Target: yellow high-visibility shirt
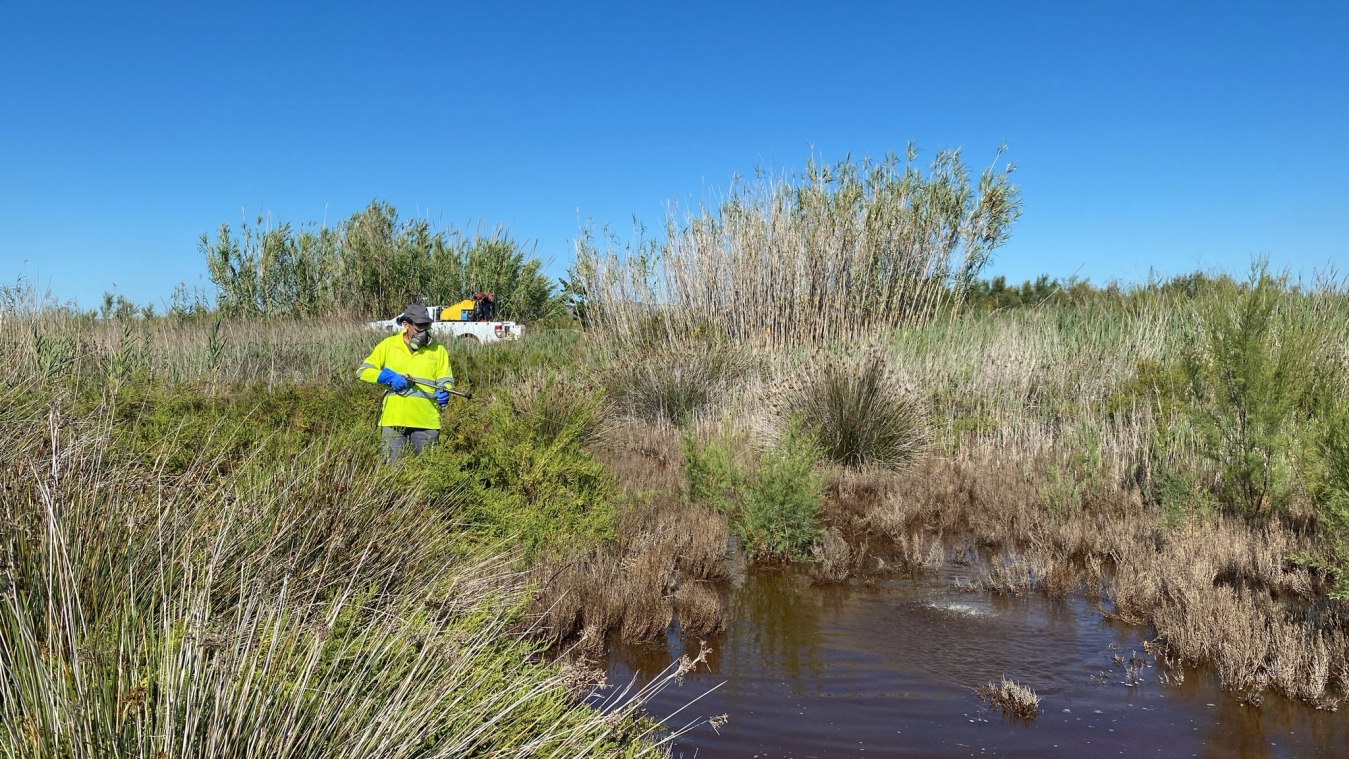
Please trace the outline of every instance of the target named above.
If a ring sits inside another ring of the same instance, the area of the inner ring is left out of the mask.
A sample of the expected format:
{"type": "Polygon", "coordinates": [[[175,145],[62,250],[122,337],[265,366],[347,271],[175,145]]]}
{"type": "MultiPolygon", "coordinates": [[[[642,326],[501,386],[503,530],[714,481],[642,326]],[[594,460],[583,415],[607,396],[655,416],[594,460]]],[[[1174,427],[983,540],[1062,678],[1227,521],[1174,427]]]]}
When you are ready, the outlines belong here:
{"type": "Polygon", "coordinates": [[[408,375],[415,381],[406,390],[396,393],[390,389],[385,393],[379,425],[433,429],[440,429],[441,425],[435,394],[437,388],[449,389],[454,383],[446,348],[435,340],[412,353],[401,332],[385,339],[377,344],[358,370],[358,379],[375,384],[381,369],[388,368],[401,375],[408,375]]]}

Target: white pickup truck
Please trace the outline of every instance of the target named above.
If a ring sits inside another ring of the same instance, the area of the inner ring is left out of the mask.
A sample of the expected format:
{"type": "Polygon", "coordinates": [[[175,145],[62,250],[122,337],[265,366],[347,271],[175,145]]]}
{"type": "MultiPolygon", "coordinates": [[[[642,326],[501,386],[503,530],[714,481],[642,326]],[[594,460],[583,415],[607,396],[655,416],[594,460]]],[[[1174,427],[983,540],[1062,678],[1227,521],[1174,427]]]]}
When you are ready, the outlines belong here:
{"type": "MultiPolygon", "coordinates": [[[[491,343],[506,340],[517,340],[524,336],[525,326],[512,321],[483,320],[479,318],[483,310],[472,300],[466,300],[452,306],[427,306],[428,311],[434,320],[430,331],[442,339],[449,338],[459,340],[466,344],[491,343]]],[[[394,332],[403,329],[394,319],[367,322],[367,328],[373,331],[394,332]]]]}

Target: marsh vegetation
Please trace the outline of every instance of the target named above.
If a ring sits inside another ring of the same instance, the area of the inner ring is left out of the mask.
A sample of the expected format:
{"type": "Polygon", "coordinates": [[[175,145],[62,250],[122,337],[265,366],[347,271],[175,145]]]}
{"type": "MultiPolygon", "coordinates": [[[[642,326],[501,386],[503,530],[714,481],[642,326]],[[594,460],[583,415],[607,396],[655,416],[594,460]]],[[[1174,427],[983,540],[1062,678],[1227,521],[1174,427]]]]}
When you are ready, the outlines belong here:
{"type": "Polygon", "coordinates": [[[1247,704],[1273,693],[1330,710],[1349,695],[1349,292],[1334,278],[1305,283],[1256,264],[1247,278],[1200,274],[1121,287],[1045,280],[1015,288],[977,278],[1021,209],[1005,169],[972,176],[952,153],[921,169],[907,158],[810,167],[799,177],[745,181],[719,202],[669,220],[660,239],[585,236],[564,292],[553,292],[518,245],[499,235],[465,240],[375,206],[335,230],[225,230],[202,244],[219,288],[215,310],[178,300],[161,318],[111,306],[104,318],[70,312],[22,287],[3,290],[0,474],[5,489],[0,571],[0,741],[11,756],[636,755],[659,752],[672,733],[641,712],[646,696],[599,703],[590,688],[607,642],[654,643],[676,623],[687,635],[716,636],[725,629],[729,559],[805,567],[820,585],[934,575],[954,561],[981,566],[975,593],[1090,600],[1104,616],[1146,626],[1169,683],[1204,667],[1247,704]],[[378,393],[351,380],[371,340],[356,320],[409,298],[493,287],[524,317],[556,320],[517,344],[451,349],[455,373],[478,399],[449,409],[440,448],[392,468],[379,466],[374,430],[378,393]],[[354,302],[336,294],[345,281],[362,282],[354,302]]]}

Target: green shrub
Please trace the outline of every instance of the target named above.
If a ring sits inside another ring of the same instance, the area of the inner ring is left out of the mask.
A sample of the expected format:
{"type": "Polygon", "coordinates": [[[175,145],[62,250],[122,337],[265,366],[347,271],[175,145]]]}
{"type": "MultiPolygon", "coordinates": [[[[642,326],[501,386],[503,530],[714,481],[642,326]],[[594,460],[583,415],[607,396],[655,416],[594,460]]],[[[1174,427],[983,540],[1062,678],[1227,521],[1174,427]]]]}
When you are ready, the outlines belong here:
{"type": "Polygon", "coordinates": [[[749,483],[748,494],[740,506],[741,536],[752,555],[795,559],[804,556],[818,537],[819,507],[824,487],[824,478],[813,469],[821,455],[809,435],[793,426],[778,446],[766,452],[761,458],[758,469],[749,483]]]}
{"type": "Polygon", "coordinates": [[[1313,455],[1312,475],[1309,479],[1319,522],[1334,561],[1333,570],[1336,576],[1335,596],[1342,599],[1349,598],[1349,404],[1342,403],[1331,413],[1327,415],[1318,446],[1313,455]]]}
{"type": "Polygon", "coordinates": [[[854,468],[869,466],[897,469],[909,463],[921,448],[925,437],[923,413],[898,375],[891,370],[882,351],[872,350],[859,357],[836,361],[824,357],[807,370],[812,374],[789,401],[787,407],[790,414],[798,418],[812,433],[823,456],[834,463],[854,468]]]}
{"type": "Polygon", "coordinates": [[[1247,285],[1226,287],[1201,304],[1200,340],[1183,361],[1189,384],[1188,417],[1196,432],[1201,455],[1214,472],[1214,494],[1225,508],[1250,517],[1265,517],[1284,510],[1301,485],[1297,463],[1298,452],[1306,443],[1306,426],[1299,422],[1319,412],[1330,386],[1318,375],[1332,367],[1325,350],[1332,325],[1288,288],[1286,278],[1273,276],[1257,265],[1247,285]]]}
{"type": "Polygon", "coordinates": [[[500,397],[484,408],[466,407],[442,433],[442,444],[430,455],[411,460],[405,469],[407,475],[456,521],[464,523],[475,534],[490,541],[517,540],[530,556],[551,549],[575,550],[614,537],[616,489],[611,475],[583,446],[594,434],[601,396],[573,398],[574,403],[559,401],[561,386],[553,385],[550,390],[536,391],[531,399],[500,397]],[[551,416],[560,406],[567,410],[564,416],[551,416]]]}
{"type": "Polygon", "coordinates": [[[764,452],[751,464],[737,460],[729,446],[715,441],[701,446],[689,436],[684,441],[685,470],[691,499],[722,511],[728,515],[730,525],[751,558],[798,559],[804,557],[819,536],[819,508],[825,480],[814,468],[820,454],[810,436],[793,425],[779,445],[764,452]]]}
{"type": "MultiPolygon", "coordinates": [[[[293,458],[314,444],[340,442],[365,455],[371,464],[377,457],[379,392],[370,386],[356,383],[328,386],[240,386],[212,394],[197,385],[159,386],[142,381],[127,384],[118,389],[114,411],[118,423],[113,430],[116,444],[110,454],[156,464],[168,473],[178,473],[205,460],[226,471],[251,455],[293,458]]],[[[90,414],[102,401],[89,397],[79,408],[90,414]]]]}
{"type": "MultiPolygon", "coordinates": [[[[543,262],[533,255],[532,247],[513,238],[503,227],[468,235],[453,229],[436,231],[425,218],[402,219],[391,205],[377,201],[334,227],[272,223],[261,218],[236,230],[222,224],[214,240],[203,234],[198,245],[216,289],[216,308],[230,316],[312,316],[322,314],[347,314],[388,319],[414,300],[449,306],[479,290],[496,294],[501,319],[527,321],[544,318],[561,309],[561,302],[554,297],[552,281],[542,273],[543,262]]],[[[109,293],[104,316],[135,308],[124,299],[115,302],[109,293]]]]}
{"type": "Polygon", "coordinates": [[[704,504],[729,515],[733,512],[740,493],[743,489],[748,466],[736,460],[730,445],[714,440],[701,444],[691,435],[685,435],[682,447],[684,470],[689,498],[692,502],[704,504]]]}

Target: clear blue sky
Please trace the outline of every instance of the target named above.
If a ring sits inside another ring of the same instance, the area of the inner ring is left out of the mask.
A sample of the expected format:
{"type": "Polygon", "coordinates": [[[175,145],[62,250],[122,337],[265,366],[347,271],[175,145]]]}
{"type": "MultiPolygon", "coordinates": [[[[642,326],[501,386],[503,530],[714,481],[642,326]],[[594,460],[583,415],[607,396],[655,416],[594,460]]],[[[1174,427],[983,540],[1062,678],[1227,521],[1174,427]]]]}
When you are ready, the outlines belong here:
{"type": "Polygon", "coordinates": [[[801,167],[812,148],[825,160],[898,150],[914,139],[927,156],[940,147],[962,147],[971,163],[983,165],[1005,139],[1024,193],[1025,216],[991,269],[1017,281],[1044,272],[1108,280],[1217,267],[1241,272],[1254,254],[1299,271],[1349,261],[1349,2],[971,3],[946,2],[486,3],[46,3],[8,3],[0,20],[0,282],[35,273],[61,296],[92,305],[106,288],[157,305],[181,279],[194,284],[205,270],[196,248],[200,234],[262,211],[288,221],[335,221],[377,197],[445,223],[504,223],[563,271],[581,217],[627,229],[632,214],[657,225],[667,201],[695,199],[759,165],[801,167]]]}

